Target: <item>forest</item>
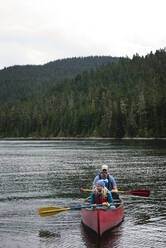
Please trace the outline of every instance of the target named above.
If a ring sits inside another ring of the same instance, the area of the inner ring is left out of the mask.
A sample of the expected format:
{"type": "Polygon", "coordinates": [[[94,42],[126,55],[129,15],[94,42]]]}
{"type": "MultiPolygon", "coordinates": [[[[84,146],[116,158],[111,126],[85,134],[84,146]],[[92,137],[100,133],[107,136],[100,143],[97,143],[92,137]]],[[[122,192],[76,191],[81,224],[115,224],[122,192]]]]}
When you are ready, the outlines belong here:
{"type": "Polygon", "coordinates": [[[101,65],[105,65],[112,61],[117,62],[119,58],[108,56],[93,56],[87,57],[71,58],[53,61],[43,65],[31,65],[19,66],[19,65],[6,68],[0,71],[0,85],[1,89],[0,94],[0,102],[10,102],[16,99],[23,99],[35,93],[41,94],[45,91],[51,86],[55,85],[57,81],[62,80],[66,78],[71,78],[84,71],[88,71],[97,67],[101,65]]]}
{"type": "Polygon", "coordinates": [[[1,89],[0,98],[0,138],[9,137],[109,137],[113,138],[136,137],[148,137],[160,138],[166,137],[166,49],[161,49],[142,57],[137,54],[131,59],[127,57],[123,58],[119,58],[105,57],[105,62],[101,62],[103,57],[93,57],[69,59],[63,60],[63,65],[59,68],[55,66],[55,62],[47,63],[47,70],[41,66],[23,66],[25,67],[17,66],[10,68],[4,68],[0,73],[0,85],[1,89]],[[74,60],[75,67],[71,64],[74,60]],[[96,58],[98,63],[94,62],[96,58]]]}

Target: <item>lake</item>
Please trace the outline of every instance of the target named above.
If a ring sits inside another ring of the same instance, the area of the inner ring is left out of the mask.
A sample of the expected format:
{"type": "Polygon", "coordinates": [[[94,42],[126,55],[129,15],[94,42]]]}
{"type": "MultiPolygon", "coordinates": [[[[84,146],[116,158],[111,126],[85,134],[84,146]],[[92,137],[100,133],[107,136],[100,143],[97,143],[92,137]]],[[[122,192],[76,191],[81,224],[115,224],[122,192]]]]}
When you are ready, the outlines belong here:
{"type": "Polygon", "coordinates": [[[106,248],[135,248],[139,247],[150,248],[155,247],[162,248],[166,248],[166,140],[0,140],[0,247],[5,248],[41,248],[62,247],[60,248],[76,247],[81,248],[86,247],[91,248],[95,247],[106,248]],[[149,197],[141,197],[121,194],[125,207],[125,217],[123,222],[115,229],[106,233],[102,238],[98,239],[94,233],[89,231],[82,225],[79,210],[62,212],[56,215],[42,218],[38,215],[38,208],[46,206],[52,206],[67,207],[78,206],[82,204],[84,199],[90,195],[86,192],[80,192],[80,188],[90,188],[94,178],[98,173],[102,164],[107,164],[109,167],[109,171],[114,177],[117,183],[119,190],[149,189],[151,193],[149,197]]]}

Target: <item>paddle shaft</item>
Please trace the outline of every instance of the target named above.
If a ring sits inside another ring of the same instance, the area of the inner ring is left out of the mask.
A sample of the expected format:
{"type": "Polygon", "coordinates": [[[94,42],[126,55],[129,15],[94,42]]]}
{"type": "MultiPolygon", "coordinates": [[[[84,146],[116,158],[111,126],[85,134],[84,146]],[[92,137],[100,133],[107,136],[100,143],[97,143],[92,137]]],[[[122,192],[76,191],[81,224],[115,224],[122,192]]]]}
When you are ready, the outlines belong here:
{"type": "MultiPolygon", "coordinates": [[[[79,206],[68,208],[59,208],[55,207],[55,209],[53,209],[43,210],[43,213],[52,212],[58,211],[56,212],[71,210],[75,210],[85,208],[89,208],[93,206],[91,203],[90,205],[84,206],[79,206]]],[[[102,206],[102,204],[97,204],[97,208],[98,207],[102,206]]],[[[46,208],[45,206],[44,208],[46,208]]],[[[41,207],[40,209],[42,209],[41,207]]]]}
{"type": "MultiPolygon", "coordinates": [[[[79,206],[68,208],[52,207],[45,207],[39,208],[39,215],[42,217],[44,217],[57,214],[63,211],[74,210],[85,208],[89,208],[93,207],[93,204],[89,204],[91,205],[83,206],[79,206]]],[[[96,207],[100,207],[104,205],[101,204],[97,204],[96,207]]]]}
{"type": "MultiPolygon", "coordinates": [[[[139,196],[148,197],[150,195],[150,191],[148,190],[134,190],[132,191],[114,191],[111,193],[115,192],[125,194],[130,194],[139,196]]],[[[80,191],[92,192],[91,191],[93,190],[89,189],[82,189],[81,187],[80,191]]]]}

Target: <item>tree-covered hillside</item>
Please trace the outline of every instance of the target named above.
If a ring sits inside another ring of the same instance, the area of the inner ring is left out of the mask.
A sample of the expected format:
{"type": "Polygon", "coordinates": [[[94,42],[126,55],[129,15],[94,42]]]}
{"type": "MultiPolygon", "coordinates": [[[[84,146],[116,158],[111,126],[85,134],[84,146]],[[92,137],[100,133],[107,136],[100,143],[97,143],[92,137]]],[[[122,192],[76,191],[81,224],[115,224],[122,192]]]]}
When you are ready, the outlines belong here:
{"type": "Polygon", "coordinates": [[[56,82],[65,78],[70,78],[84,71],[88,71],[97,67],[101,65],[105,65],[113,61],[116,62],[118,61],[118,58],[109,56],[92,56],[90,57],[85,57],[64,59],[51,62],[44,65],[36,65],[14,66],[6,68],[0,71],[0,101],[1,103],[5,102],[10,101],[10,102],[16,99],[23,99],[28,96],[35,92],[40,94],[47,90],[51,86],[56,84],[56,82]]]}
{"type": "Polygon", "coordinates": [[[13,103],[1,104],[0,109],[0,137],[17,137],[40,136],[44,137],[55,136],[60,136],[87,137],[91,136],[98,137],[166,137],[166,56],[166,50],[160,50],[153,54],[149,54],[145,57],[135,56],[131,59],[127,58],[122,58],[116,63],[101,66],[96,69],[81,73],[70,79],[66,79],[62,82],[57,82],[55,86],[51,87],[43,94],[34,95],[24,100],[18,100],[13,103]]]}

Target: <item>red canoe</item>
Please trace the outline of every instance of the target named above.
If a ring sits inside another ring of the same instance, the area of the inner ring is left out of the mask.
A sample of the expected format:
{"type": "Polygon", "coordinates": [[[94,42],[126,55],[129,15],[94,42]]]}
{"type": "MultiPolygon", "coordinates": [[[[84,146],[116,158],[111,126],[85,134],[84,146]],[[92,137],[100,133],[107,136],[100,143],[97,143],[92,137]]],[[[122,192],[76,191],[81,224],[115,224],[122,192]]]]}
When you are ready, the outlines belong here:
{"type": "Polygon", "coordinates": [[[88,209],[90,208],[85,209],[81,209],[81,215],[83,224],[87,226],[97,233],[99,235],[97,236],[102,236],[102,234],[106,231],[115,227],[123,221],[124,215],[124,207],[123,202],[115,203],[116,207],[115,209],[107,208],[106,210],[104,209],[88,209]]]}

